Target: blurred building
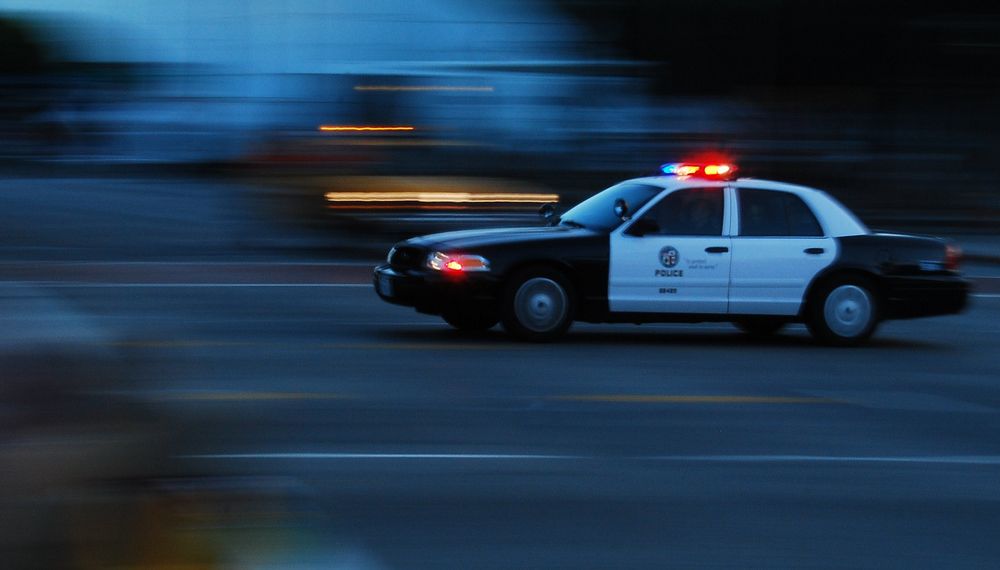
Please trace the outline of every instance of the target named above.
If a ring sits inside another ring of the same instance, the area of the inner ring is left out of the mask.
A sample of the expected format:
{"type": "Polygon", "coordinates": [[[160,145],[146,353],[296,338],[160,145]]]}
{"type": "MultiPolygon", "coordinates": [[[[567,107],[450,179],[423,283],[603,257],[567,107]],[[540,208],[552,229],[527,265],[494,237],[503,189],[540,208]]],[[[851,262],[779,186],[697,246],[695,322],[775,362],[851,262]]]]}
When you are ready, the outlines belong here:
{"type": "Polygon", "coordinates": [[[0,60],[0,156],[93,161],[239,162],[271,166],[285,184],[288,172],[357,175],[452,175],[528,179],[574,199],[617,180],[702,151],[727,152],[740,162],[744,174],[795,181],[827,188],[878,225],[917,220],[994,228],[1000,211],[996,94],[1000,81],[1000,11],[992,5],[907,3],[903,0],[778,3],[613,0],[371,1],[269,0],[0,0],[0,21],[24,23],[44,49],[46,74],[32,76],[9,50],[0,60]],[[350,128],[395,128],[380,132],[350,128]]]}
{"type": "Polygon", "coordinates": [[[535,151],[568,150],[582,130],[633,129],[642,122],[642,87],[621,78],[632,67],[624,62],[588,59],[583,55],[584,37],[573,21],[538,2],[517,0],[483,3],[452,0],[340,2],[320,0],[179,0],[168,2],[156,0],[0,0],[0,12],[30,21],[55,56],[66,61],[126,66],[134,79],[125,92],[78,79],[70,84],[75,96],[59,100],[46,111],[45,120],[62,124],[69,133],[85,123],[102,134],[62,149],[66,155],[151,160],[209,160],[230,158],[260,147],[261,139],[294,133],[313,136],[319,125],[414,126],[417,134],[455,142],[506,146],[535,151]]]}

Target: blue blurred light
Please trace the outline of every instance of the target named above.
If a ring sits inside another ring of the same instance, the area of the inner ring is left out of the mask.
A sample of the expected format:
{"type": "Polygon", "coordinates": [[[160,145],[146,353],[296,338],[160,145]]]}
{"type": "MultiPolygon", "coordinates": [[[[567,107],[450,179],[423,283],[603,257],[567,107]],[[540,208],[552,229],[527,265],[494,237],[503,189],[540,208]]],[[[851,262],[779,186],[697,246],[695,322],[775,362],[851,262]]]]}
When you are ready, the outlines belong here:
{"type": "Polygon", "coordinates": [[[681,165],[677,163],[668,163],[667,164],[663,164],[660,168],[664,175],[676,175],[678,168],[681,165]]]}

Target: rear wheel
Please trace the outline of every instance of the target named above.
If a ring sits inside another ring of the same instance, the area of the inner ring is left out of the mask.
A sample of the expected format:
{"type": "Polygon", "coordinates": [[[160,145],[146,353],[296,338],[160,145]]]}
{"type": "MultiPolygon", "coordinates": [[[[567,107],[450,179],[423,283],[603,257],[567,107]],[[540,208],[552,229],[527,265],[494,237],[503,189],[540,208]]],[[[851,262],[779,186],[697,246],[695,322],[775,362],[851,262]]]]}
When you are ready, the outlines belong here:
{"type": "Polygon", "coordinates": [[[748,335],[762,337],[774,335],[786,325],[786,320],[764,317],[755,318],[745,318],[734,321],[735,326],[748,335]]]}
{"type": "Polygon", "coordinates": [[[461,307],[444,311],[442,317],[449,325],[461,331],[471,332],[484,331],[489,329],[498,324],[500,319],[495,309],[483,307],[461,307]]]}
{"type": "Polygon", "coordinates": [[[563,335],[572,323],[575,307],[575,302],[569,281],[562,273],[554,269],[539,267],[521,271],[511,277],[505,288],[502,311],[502,321],[506,330],[521,339],[535,341],[551,341],[563,335]]]}
{"type": "Polygon", "coordinates": [[[848,346],[861,344],[871,337],[879,323],[879,306],[874,287],[870,280],[859,277],[837,279],[826,284],[817,291],[810,305],[807,323],[811,333],[820,340],[831,344],[848,346]]]}

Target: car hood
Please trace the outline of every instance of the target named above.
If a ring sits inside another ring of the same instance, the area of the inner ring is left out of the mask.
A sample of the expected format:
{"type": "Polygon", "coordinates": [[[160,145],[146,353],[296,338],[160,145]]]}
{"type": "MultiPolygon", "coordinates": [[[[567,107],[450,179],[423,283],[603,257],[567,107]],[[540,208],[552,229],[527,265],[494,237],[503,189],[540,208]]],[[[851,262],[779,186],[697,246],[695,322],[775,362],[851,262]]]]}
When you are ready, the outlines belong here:
{"type": "Polygon", "coordinates": [[[562,226],[546,226],[542,227],[503,228],[454,231],[427,235],[413,238],[404,242],[404,245],[443,250],[458,250],[467,251],[479,248],[528,243],[542,241],[569,239],[595,235],[594,231],[587,229],[562,226]]]}

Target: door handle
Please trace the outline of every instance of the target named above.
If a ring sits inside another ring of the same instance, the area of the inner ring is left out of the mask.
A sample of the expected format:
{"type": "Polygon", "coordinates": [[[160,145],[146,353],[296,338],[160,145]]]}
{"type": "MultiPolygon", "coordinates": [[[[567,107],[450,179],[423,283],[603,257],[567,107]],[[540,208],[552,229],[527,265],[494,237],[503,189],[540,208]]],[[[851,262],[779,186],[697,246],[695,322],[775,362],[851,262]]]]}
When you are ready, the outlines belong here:
{"type": "Polygon", "coordinates": [[[819,255],[824,253],[826,251],[822,248],[815,247],[813,248],[808,248],[804,250],[804,253],[811,255],[819,255]]]}
{"type": "Polygon", "coordinates": [[[729,248],[724,246],[714,246],[705,248],[705,252],[710,253],[725,253],[729,251],[729,248]]]}

